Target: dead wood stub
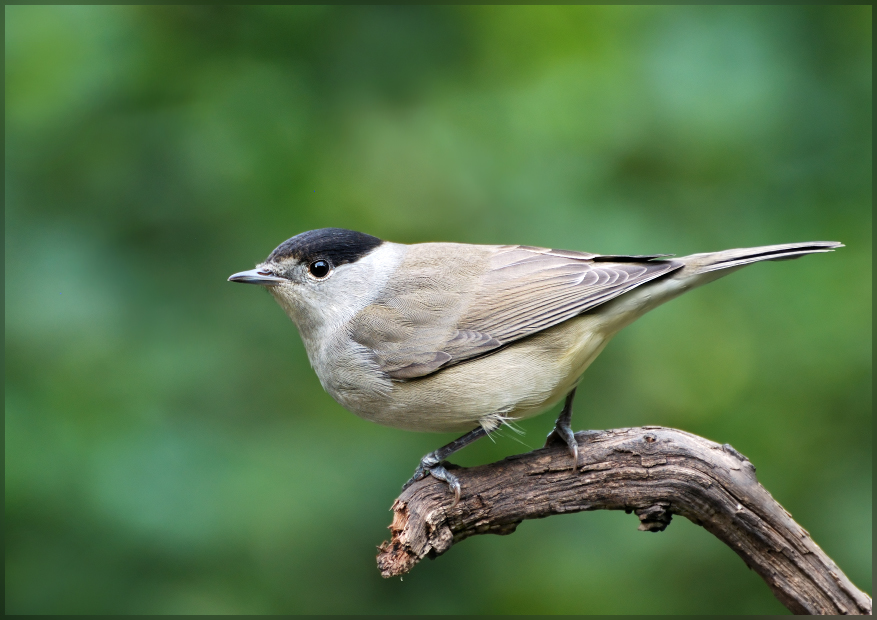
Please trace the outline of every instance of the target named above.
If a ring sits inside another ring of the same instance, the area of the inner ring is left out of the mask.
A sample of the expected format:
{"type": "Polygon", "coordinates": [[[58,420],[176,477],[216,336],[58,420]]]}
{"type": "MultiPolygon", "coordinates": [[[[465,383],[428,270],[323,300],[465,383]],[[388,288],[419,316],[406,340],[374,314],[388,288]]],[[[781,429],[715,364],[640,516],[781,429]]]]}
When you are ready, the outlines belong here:
{"type": "Polygon", "coordinates": [[[455,471],[464,489],[460,503],[452,508],[453,498],[446,485],[429,477],[407,488],[394,503],[390,540],[379,546],[378,567],[384,577],[403,575],[425,557],[437,557],[469,536],[481,534],[511,534],[522,520],[574,512],[604,509],[634,512],[640,520],[639,530],[654,532],[664,531],[675,513],[700,525],[731,547],[766,582],[780,601],[795,613],[822,614],[871,614],[871,598],[856,588],[792,518],[757,481],[753,464],[729,444],[721,445],[682,431],[658,427],[645,427],[576,434],[580,453],[578,470],[574,472],[566,447],[554,446],[511,457],[492,464],[455,471]]]}

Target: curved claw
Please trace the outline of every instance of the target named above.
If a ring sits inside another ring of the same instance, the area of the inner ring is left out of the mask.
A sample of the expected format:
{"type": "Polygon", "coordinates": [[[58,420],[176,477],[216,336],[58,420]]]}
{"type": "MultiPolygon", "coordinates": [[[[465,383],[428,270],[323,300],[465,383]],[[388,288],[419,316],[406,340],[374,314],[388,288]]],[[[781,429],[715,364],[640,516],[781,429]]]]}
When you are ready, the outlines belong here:
{"type": "Polygon", "coordinates": [[[437,450],[428,454],[422,458],[412,478],[403,486],[403,491],[414,482],[423,478],[428,474],[439,480],[446,482],[454,494],[454,500],[452,508],[459,503],[461,496],[461,488],[458,479],[453,475],[441,464],[445,458],[487,434],[486,428],[479,425],[468,433],[437,450]]]}
{"type": "Polygon", "coordinates": [[[571,451],[571,455],[573,458],[573,471],[576,472],[578,467],[578,447],[577,442],[573,438],[573,443],[569,446],[571,451]]]}
{"type": "Polygon", "coordinates": [[[548,434],[546,439],[545,448],[556,441],[561,441],[566,444],[573,459],[573,471],[577,471],[578,465],[578,444],[573,432],[569,426],[558,425],[548,434]]]}
{"type": "Polygon", "coordinates": [[[458,479],[444,467],[440,465],[437,465],[429,469],[429,474],[438,479],[447,483],[450,489],[454,494],[454,501],[451,506],[451,508],[455,507],[459,502],[461,497],[461,487],[458,479]]]}
{"type": "Polygon", "coordinates": [[[459,502],[461,497],[461,486],[457,477],[452,474],[434,458],[434,455],[430,454],[422,459],[414,474],[403,486],[403,490],[408,488],[411,484],[424,478],[429,475],[448,484],[449,488],[454,494],[454,501],[451,506],[451,508],[455,507],[459,502]]]}

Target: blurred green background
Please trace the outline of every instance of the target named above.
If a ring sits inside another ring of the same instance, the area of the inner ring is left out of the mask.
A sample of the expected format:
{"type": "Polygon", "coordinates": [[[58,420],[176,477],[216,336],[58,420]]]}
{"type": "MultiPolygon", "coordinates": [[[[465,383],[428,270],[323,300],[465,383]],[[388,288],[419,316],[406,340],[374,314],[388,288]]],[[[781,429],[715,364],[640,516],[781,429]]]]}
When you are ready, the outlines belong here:
{"type": "MultiPolygon", "coordinates": [[[[389,506],[423,454],[454,438],[381,428],[347,413],[321,390],[293,326],[268,294],[226,282],[228,274],[250,268],[287,237],[315,227],[343,226],[399,242],[519,243],[609,253],[689,253],[794,241],[840,240],[848,246],[833,254],[755,266],[662,307],[620,334],[586,374],[576,404],[577,429],[662,424],[731,444],[754,461],[761,481],[859,587],[871,593],[871,7],[418,7],[6,7],[6,528],[6,613],[346,613],[352,612],[513,613],[784,613],[766,586],[732,551],[682,517],[661,535],[638,533],[636,516],[598,511],[523,523],[513,536],[473,538],[400,580],[382,580],[374,566],[375,546],[388,536],[389,506]]],[[[525,447],[506,436],[469,447],[451,460],[470,466],[541,446],[557,410],[523,423],[525,447]]]]}

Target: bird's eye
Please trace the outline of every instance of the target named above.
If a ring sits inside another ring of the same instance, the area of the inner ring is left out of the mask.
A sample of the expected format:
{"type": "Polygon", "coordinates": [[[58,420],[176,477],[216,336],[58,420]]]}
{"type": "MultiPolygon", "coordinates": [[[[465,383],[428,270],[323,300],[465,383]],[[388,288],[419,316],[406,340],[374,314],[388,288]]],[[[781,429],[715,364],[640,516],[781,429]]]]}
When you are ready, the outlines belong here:
{"type": "Polygon", "coordinates": [[[325,260],[317,260],[310,264],[308,268],[310,275],[317,279],[323,279],[327,277],[331,270],[331,266],[329,262],[325,260]]]}

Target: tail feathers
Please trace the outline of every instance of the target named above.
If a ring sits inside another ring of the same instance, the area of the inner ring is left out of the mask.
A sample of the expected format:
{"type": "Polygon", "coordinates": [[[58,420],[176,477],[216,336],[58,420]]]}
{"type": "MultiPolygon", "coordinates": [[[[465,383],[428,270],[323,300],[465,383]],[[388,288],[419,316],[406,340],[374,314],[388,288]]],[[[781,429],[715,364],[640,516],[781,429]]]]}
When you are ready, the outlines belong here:
{"type": "Polygon", "coordinates": [[[761,261],[773,261],[794,259],[808,254],[830,252],[837,248],[844,247],[842,243],[826,241],[814,241],[797,243],[734,249],[712,253],[696,254],[678,259],[685,264],[685,271],[698,273],[702,273],[738,267],[761,261]]]}

